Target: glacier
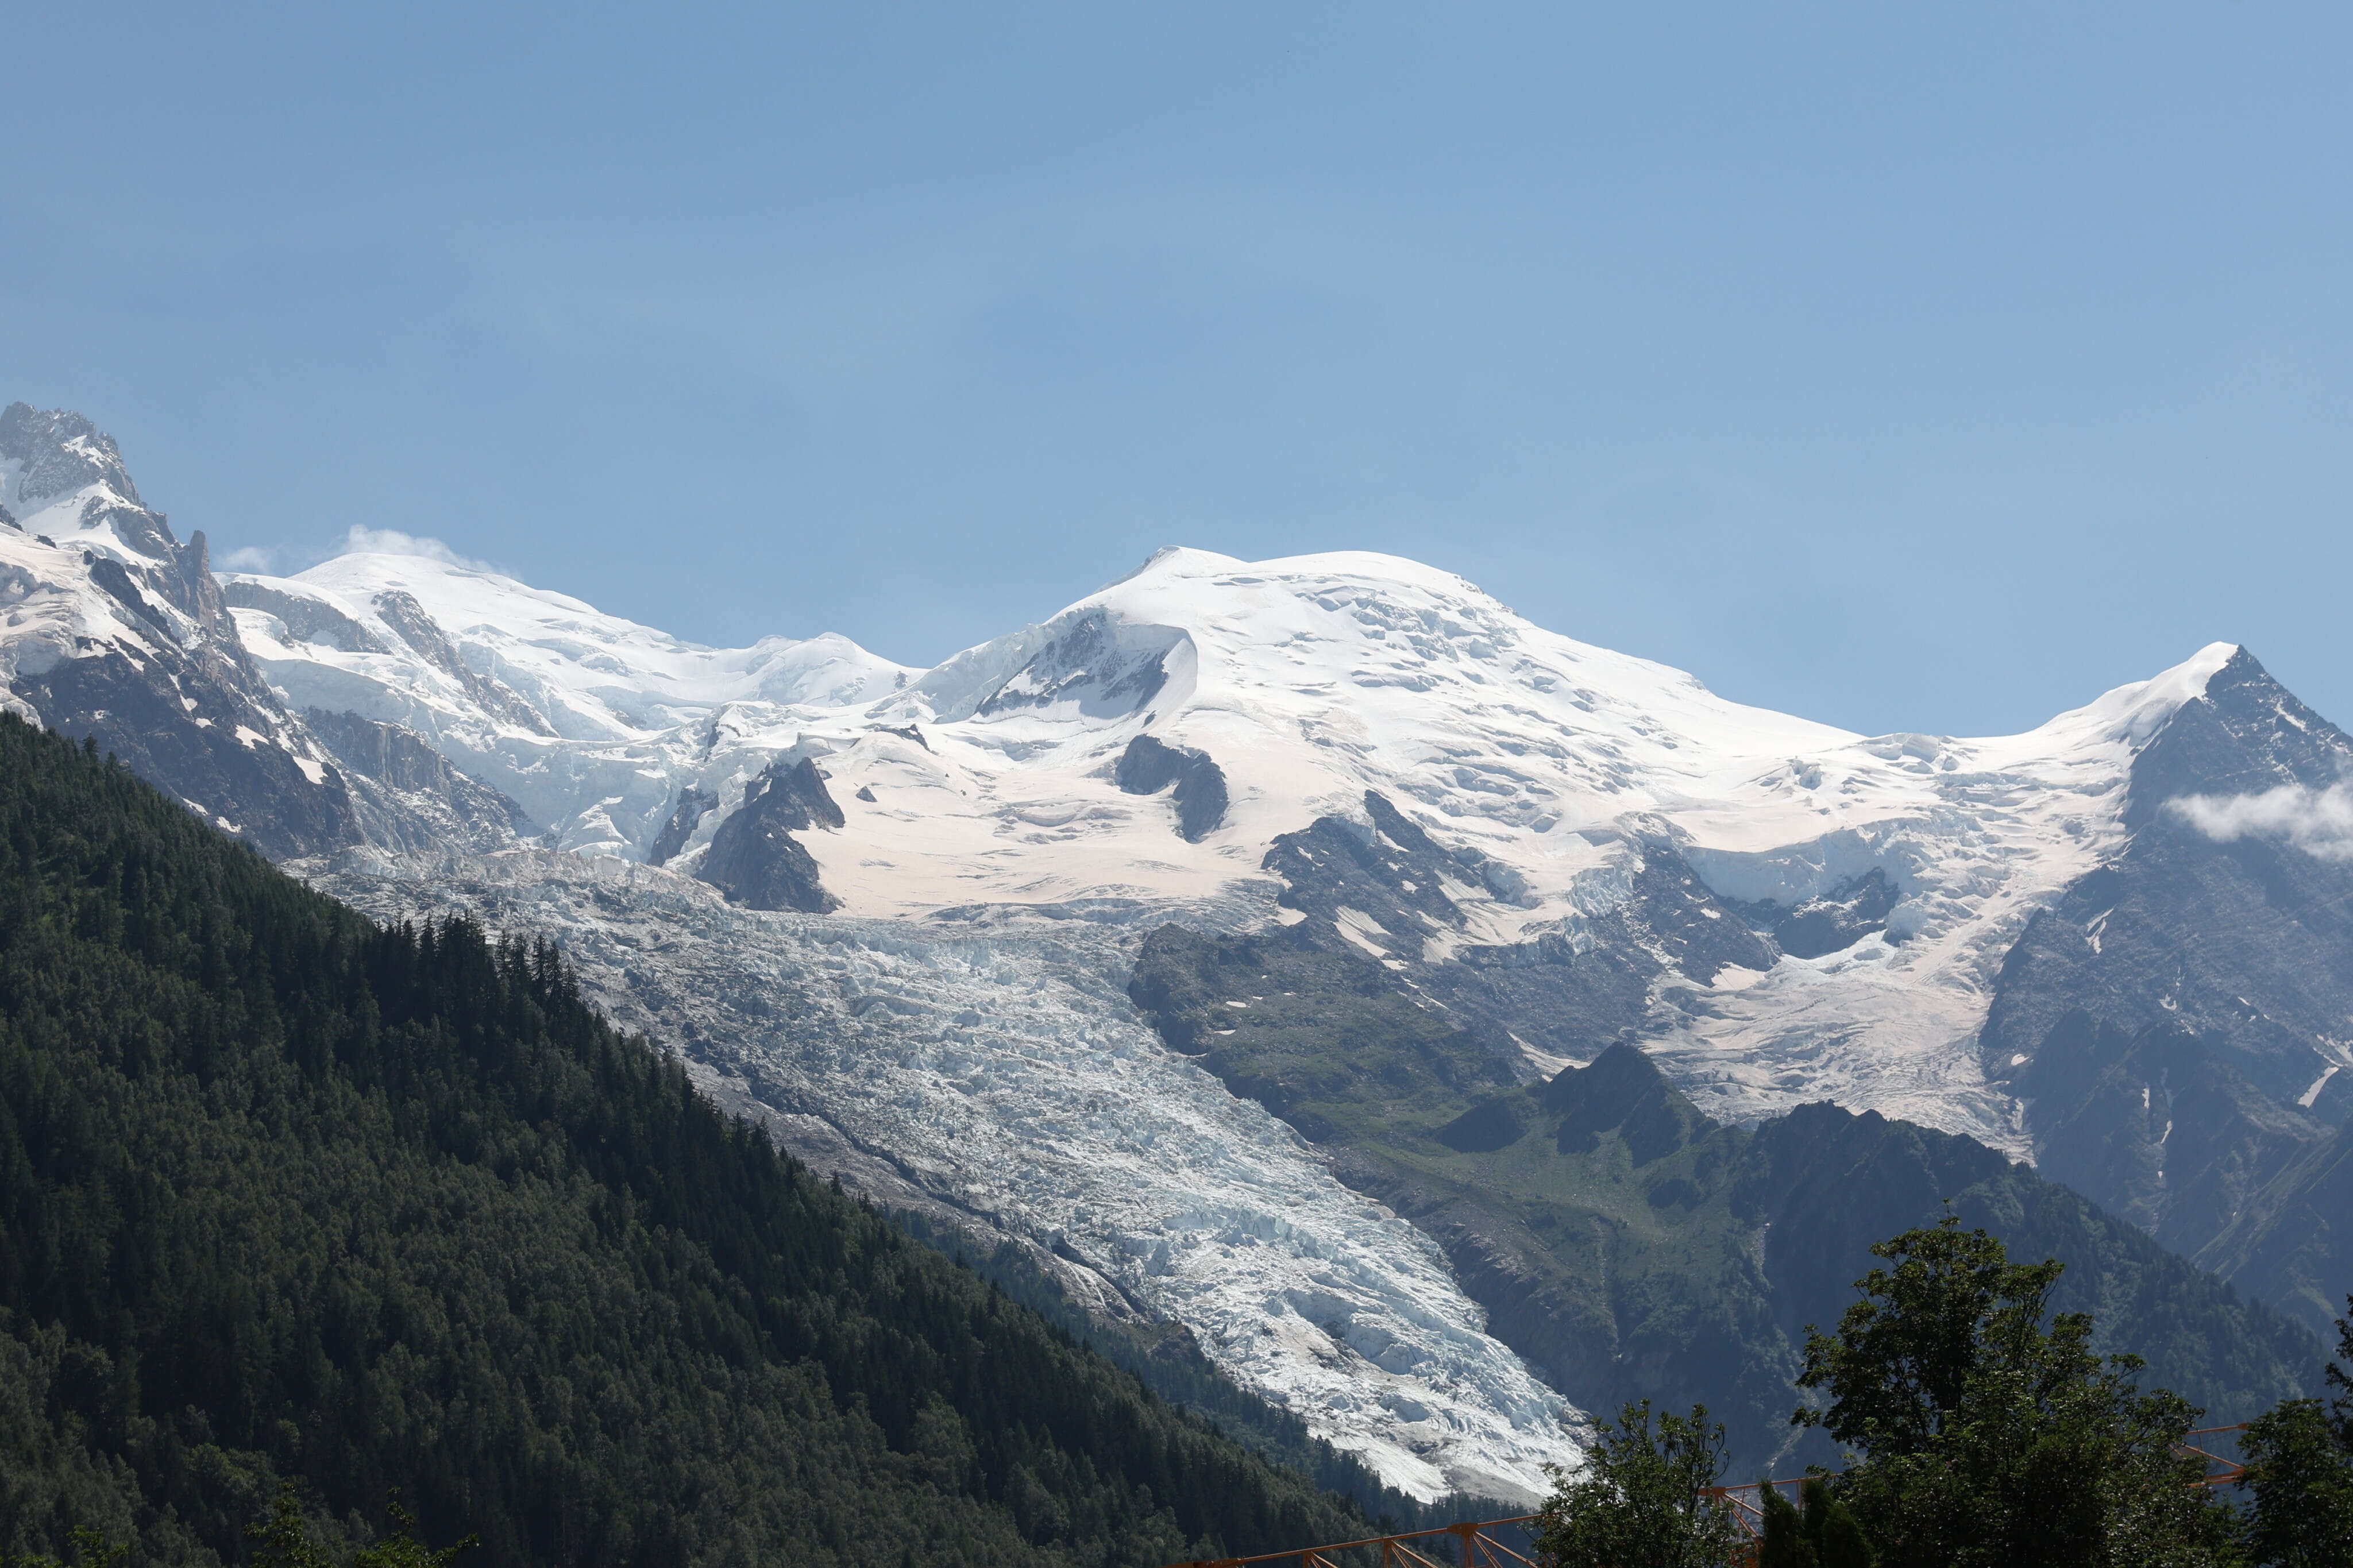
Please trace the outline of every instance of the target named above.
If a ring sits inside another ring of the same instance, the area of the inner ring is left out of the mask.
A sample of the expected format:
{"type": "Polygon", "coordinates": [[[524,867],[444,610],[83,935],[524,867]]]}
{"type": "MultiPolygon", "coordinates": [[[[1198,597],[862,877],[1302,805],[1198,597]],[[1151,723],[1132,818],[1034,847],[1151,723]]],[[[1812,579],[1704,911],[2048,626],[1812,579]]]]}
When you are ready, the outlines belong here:
{"type": "Polygon", "coordinates": [[[448,863],[430,878],[362,856],[316,879],[324,889],[388,920],[466,914],[497,929],[553,936],[610,1016],[683,1049],[694,1075],[726,1105],[768,1121],[792,1147],[795,1119],[814,1117],[940,1204],[1077,1261],[1117,1299],[1190,1329],[1206,1354],[1238,1383],[1299,1415],[1314,1434],[1362,1458],[1389,1484],[1426,1500],[1458,1492],[1527,1502],[1548,1489],[1544,1465],[1577,1463],[1583,1419],[1493,1338],[1428,1237],[1336,1180],[1293,1131],[1159,1041],[1120,988],[1140,936],[1133,925],[1081,920],[907,922],[742,910],[691,879],[614,859],[520,851],[448,863]]]}

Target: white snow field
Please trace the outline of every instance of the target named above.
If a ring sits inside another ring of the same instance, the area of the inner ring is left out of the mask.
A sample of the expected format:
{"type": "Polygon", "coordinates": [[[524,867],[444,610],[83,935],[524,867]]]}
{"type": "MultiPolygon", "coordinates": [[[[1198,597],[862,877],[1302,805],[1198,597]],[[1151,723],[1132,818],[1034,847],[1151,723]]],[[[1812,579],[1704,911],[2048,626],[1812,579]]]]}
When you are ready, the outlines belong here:
{"type": "Polygon", "coordinates": [[[417,556],[349,554],[268,587],[321,600],[371,629],[377,651],[300,642],[266,612],[237,612],[247,647],[291,706],[345,710],[417,729],[467,772],[513,796],[565,849],[642,858],[688,786],[718,798],[672,864],[688,870],[751,780],[776,757],[817,756],[847,823],[804,837],[845,916],[935,918],[944,911],[1107,899],[1183,904],[1249,889],[1272,839],[1329,813],[1363,820],[1363,792],[1379,790],[1446,845],[1473,847],[1518,876],[1506,899],[1471,890],[1472,930],[1433,942],[1513,942],[1574,927],[1623,899],[1633,836],[1665,833],[1721,895],[1801,900],[1877,867],[1902,893],[1888,933],[1820,961],[1783,957],[1768,973],[1732,969],[1662,998],[1651,1048],[1707,1110],[1744,1121],[1821,1097],[1971,1135],[2023,1156],[2014,1105],[1987,1080],[1972,1047],[1999,958],[2034,909],[2112,849],[2132,750],[2223,665],[2227,644],[2016,737],[1863,736],[1716,698],[1690,675],[1544,631],[1455,575],[1393,557],[1351,552],[1256,563],[1174,549],[1052,618],[921,671],[890,664],[836,637],[703,649],[484,571],[417,556]],[[1207,752],[1224,772],[1231,800],[1221,825],[1196,844],[1178,837],[1169,800],[1119,792],[1114,761],[1139,733],[1207,752]],[[444,629],[470,668],[509,687],[540,723],[515,723],[409,647],[376,607],[385,592],[409,594],[444,629]]]}

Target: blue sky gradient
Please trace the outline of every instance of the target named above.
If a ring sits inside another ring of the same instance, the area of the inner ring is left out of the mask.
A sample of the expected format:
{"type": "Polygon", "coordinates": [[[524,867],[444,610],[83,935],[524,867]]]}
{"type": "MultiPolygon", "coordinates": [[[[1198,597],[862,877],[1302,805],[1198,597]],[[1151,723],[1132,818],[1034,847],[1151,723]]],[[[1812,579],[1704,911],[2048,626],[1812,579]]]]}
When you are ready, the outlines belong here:
{"type": "Polygon", "coordinates": [[[2007,731],[2225,638],[2245,642],[2323,712],[2352,723],[2353,155],[2343,82],[2353,11],[2316,5],[1268,6],[387,7],[18,7],[8,21],[6,243],[0,246],[0,397],[80,408],[115,434],[150,500],[216,542],[300,565],[356,526],[425,534],[609,609],[711,643],[832,629],[915,664],[1039,618],[1170,542],[1257,557],[1339,547],[1390,550],[1460,571],[1547,626],[1691,668],[1721,692],[1865,731],[2007,731]]]}

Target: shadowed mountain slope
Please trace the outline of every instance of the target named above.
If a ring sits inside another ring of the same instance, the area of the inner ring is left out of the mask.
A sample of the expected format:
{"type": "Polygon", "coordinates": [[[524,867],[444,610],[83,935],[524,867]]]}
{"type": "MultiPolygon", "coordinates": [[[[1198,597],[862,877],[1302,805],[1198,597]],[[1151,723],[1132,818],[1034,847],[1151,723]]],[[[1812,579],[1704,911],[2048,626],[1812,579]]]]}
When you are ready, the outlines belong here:
{"type": "Polygon", "coordinates": [[[1131,991],[1169,1042],[1314,1141],[1335,1171],[1434,1237],[1501,1338],[1588,1410],[1647,1396],[1677,1407],[1702,1399],[1732,1425],[1736,1472],[1831,1457],[1788,1428],[1799,1350],[1808,1323],[1834,1323],[1877,1240],[1954,1210],[2005,1237],[2014,1255],[2067,1262],[2058,1306],[2098,1312],[2103,1346],[2147,1357],[2150,1380],[2176,1388],[2225,1420],[2241,1418],[2317,1381],[2319,1342],[2270,1308],[2251,1301],[2073,1192],[1963,1137],[1816,1103],[1748,1128],[1720,1125],[1701,1113],[1640,1049],[1613,1045],[1588,1065],[1525,1088],[1479,1039],[1415,1003],[1391,973],[1366,957],[1314,947],[1303,924],[1285,933],[1235,940],[1166,926],[1146,941],[1131,991]]]}

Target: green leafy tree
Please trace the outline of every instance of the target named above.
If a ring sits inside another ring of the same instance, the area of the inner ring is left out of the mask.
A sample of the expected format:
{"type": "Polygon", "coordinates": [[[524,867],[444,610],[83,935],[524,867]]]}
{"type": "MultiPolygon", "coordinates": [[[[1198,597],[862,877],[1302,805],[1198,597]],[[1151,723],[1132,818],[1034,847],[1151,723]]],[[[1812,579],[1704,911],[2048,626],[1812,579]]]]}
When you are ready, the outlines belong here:
{"type": "Polygon", "coordinates": [[[1768,1481],[1759,1481],[1760,1525],[1757,1568],[1818,1568],[1819,1557],[1813,1542],[1808,1539],[1800,1509],[1768,1481]]]}
{"type": "Polygon", "coordinates": [[[448,1568],[462,1552],[480,1545],[479,1536],[470,1534],[445,1548],[432,1549],[413,1539],[417,1517],[401,1504],[396,1488],[388,1496],[387,1510],[394,1522],[394,1532],[355,1554],[354,1568],[448,1568]]]}
{"type": "MultiPolygon", "coordinates": [[[[282,1481],[269,1516],[248,1526],[245,1533],[256,1543],[251,1561],[254,1568],[332,1568],[334,1559],[313,1536],[295,1482],[282,1481]]],[[[461,1553],[480,1544],[478,1536],[470,1535],[445,1548],[432,1549],[413,1538],[418,1518],[400,1502],[396,1487],[389,1494],[386,1509],[394,1523],[393,1532],[353,1555],[353,1568],[448,1568],[461,1553]]]]}
{"type": "Polygon", "coordinates": [[[1648,1400],[1625,1405],[1617,1423],[1599,1423],[1596,1442],[1577,1471],[1551,1468],[1557,1488],[1540,1510],[1535,1541],[1539,1560],[1554,1568],[1721,1568],[1744,1535],[1730,1506],[1718,1491],[1725,1439],[1723,1425],[1709,1422],[1704,1405],[1694,1405],[1688,1417],[1662,1412],[1654,1426],[1648,1400]]]}
{"type": "Polygon", "coordinates": [[[1769,1485],[1760,1485],[1762,1520],[1756,1568],[1871,1568],[1876,1557],[1852,1511],[1833,1495],[1823,1477],[1808,1477],[1800,1485],[1799,1500],[1794,1503],[1769,1485]]]}
{"type": "Polygon", "coordinates": [[[1801,1486],[1802,1520],[1807,1540],[1813,1545],[1819,1568],[1872,1568],[1877,1558],[1860,1523],[1848,1507],[1832,1493],[1825,1479],[1811,1476],[1801,1486]]]}
{"type": "Polygon", "coordinates": [[[2353,1568],[2353,1459],[2337,1441],[2320,1399],[2287,1401],[2251,1423],[2242,1447],[2248,1472],[2238,1484],[2252,1496],[2247,1517],[2246,1544],[2251,1560],[2265,1568],[2353,1568]]]}
{"type": "Polygon", "coordinates": [[[268,1517],[247,1526],[245,1533],[254,1543],[251,1560],[254,1568],[333,1568],[332,1561],[313,1538],[294,1481],[282,1481],[268,1517]]]}
{"type": "Polygon", "coordinates": [[[2203,1467],[2175,1447],[2200,1412],[2164,1390],[2142,1395],[2131,1381],[2137,1357],[2100,1358],[2088,1348],[2094,1325],[2088,1314],[2048,1314],[2047,1300],[2062,1264],[2012,1265],[2000,1241],[1984,1231],[1962,1232],[1951,1215],[1936,1226],[1913,1230],[1872,1248],[1895,1267],[1872,1270],[1833,1335],[1810,1333],[1799,1386],[1828,1392],[1828,1408],[1799,1410],[1794,1421],[1820,1426],[1858,1455],[1838,1489],[1889,1568],[2074,1568],[2110,1563],[2204,1564],[2228,1562],[2233,1523],[2227,1509],[2196,1484],[2203,1467]]]}
{"type": "MultiPolygon", "coordinates": [[[[2353,1454],[2353,1376],[2333,1361],[2326,1369],[2327,1384],[2334,1393],[2329,1405],[2330,1426],[2339,1448],[2353,1454]]],[[[2353,1364],[2353,1293],[2348,1293],[2347,1300],[2348,1316],[2335,1322],[2339,1335],[2337,1358],[2348,1364],[2353,1364]]]]}
{"type": "MultiPolygon", "coordinates": [[[[2266,1568],[2353,1568],[2353,1379],[2333,1360],[2326,1370],[2327,1384],[2335,1394],[2326,1405],[2318,1399],[2288,1400],[2250,1424],[2242,1449],[2247,1469],[2237,1485],[2249,1495],[2245,1541],[2251,1561],[2266,1568]]],[[[2348,1296],[2348,1318],[2337,1320],[2339,1359],[2353,1363],[2353,1296],[2348,1296]]]]}

